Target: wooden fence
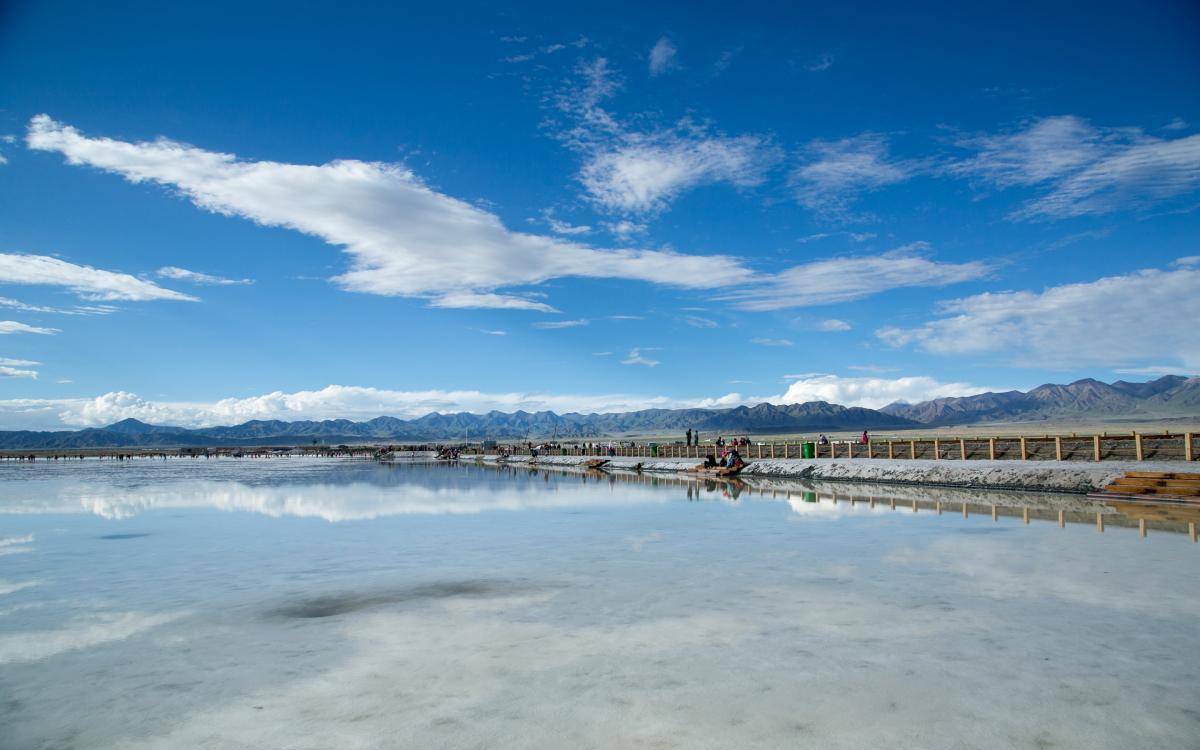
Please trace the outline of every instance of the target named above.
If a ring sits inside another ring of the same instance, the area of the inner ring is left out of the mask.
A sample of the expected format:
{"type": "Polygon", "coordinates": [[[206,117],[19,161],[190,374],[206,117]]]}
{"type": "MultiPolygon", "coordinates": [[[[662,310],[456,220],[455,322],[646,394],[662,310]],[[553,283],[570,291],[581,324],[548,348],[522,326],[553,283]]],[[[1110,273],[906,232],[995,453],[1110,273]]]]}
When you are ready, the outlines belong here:
{"type": "MultiPolygon", "coordinates": [[[[1185,433],[1066,436],[940,437],[870,439],[867,443],[852,441],[834,441],[824,445],[811,441],[754,441],[738,448],[746,459],[801,458],[803,443],[812,443],[816,458],[861,459],[1006,460],[1104,461],[1109,460],[1139,461],[1143,460],[1194,461],[1200,453],[1200,433],[1185,433]]],[[[651,458],[703,458],[717,449],[711,443],[688,446],[681,443],[627,443],[614,443],[616,456],[651,458]]],[[[598,441],[586,448],[576,443],[540,450],[541,455],[606,455],[608,442],[598,441]]],[[[514,454],[527,455],[530,451],[526,444],[505,449],[514,454]]],[[[475,449],[468,453],[492,453],[496,451],[475,449]]]]}

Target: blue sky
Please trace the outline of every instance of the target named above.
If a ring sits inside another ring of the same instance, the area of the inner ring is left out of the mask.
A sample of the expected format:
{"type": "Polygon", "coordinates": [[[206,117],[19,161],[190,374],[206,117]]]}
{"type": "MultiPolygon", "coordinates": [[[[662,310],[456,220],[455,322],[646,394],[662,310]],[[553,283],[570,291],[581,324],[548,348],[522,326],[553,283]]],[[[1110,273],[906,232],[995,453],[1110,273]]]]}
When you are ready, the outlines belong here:
{"type": "Polygon", "coordinates": [[[432,410],[581,410],[821,399],[862,406],[1089,377],[1138,379],[1200,370],[1200,12],[1194,4],[1093,4],[1085,17],[1069,4],[983,5],[969,9],[744,4],[646,7],[642,4],[431,6],[209,3],[203,12],[156,3],[5,3],[0,21],[0,428],[97,425],[125,417],[193,425],[271,418],[414,416],[432,410]]]}

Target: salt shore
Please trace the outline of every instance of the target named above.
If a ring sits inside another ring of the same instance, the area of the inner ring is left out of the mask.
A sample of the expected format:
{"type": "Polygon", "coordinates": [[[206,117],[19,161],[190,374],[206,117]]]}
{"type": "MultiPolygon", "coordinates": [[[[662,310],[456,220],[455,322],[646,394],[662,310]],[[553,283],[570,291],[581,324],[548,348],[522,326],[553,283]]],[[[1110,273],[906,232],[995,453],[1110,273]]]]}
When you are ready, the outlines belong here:
{"type": "MultiPolygon", "coordinates": [[[[1088,493],[1098,490],[1129,471],[1197,471],[1195,466],[1184,462],[1108,461],[1097,464],[1082,464],[1078,462],[1001,460],[972,460],[968,461],[905,459],[754,459],[741,473],[746,476],[841,481],[1070,493],[1088,493]]],[[[696,467],[696,459],[671,458],[649,459],[613,457],[608,465],[612,468],[633,470],[639,466],[643,472],[679,472],[696,467]]],[[[540,456],[532,462],[529,456],[511,456],[503,461],[509,465],[533,465],[551,467],[582,467],[586,462],[603,456],[540,456]]],[[[481,456],[484,463],[501,463],[497,455],[481,456]]]]}

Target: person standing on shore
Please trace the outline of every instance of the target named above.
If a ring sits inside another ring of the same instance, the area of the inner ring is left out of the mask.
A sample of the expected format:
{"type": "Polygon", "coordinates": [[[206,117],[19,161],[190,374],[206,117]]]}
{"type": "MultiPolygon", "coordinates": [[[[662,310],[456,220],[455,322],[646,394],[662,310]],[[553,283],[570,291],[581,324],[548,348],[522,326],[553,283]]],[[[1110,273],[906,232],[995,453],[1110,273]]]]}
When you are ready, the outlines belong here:
{"type": "Polygon", "coordinates": [[[685,434],[685,445],[690,446],[692,438],[692,429],[688,428],[685,434]]]}

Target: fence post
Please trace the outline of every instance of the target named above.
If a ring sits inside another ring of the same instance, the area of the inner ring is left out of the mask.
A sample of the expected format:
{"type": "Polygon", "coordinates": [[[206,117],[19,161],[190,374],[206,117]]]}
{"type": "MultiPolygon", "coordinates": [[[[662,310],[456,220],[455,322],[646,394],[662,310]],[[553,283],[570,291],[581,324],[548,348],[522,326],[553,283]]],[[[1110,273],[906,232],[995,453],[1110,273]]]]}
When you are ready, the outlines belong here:
{"type": "Polygon", "coordinates": [[[788,459],[789,457],[789,444],[786,440],[784,443],[784,459],[788,459]]]}
{"type": "Polygon", "coordinates": [[[847,458],[852,459],[853,457],[853,442],[847,442],[847,458]]]}
{"type": "Polygon", "coordinates": [[[1063,461],[1062,448],[1062,441],[1061,436],[1055,436],[1056,456],[1056,461],[1063,461]]]}
{"type": "Polygon", "coordinates": [[[940,459],[940,439],[935,437],[933,441],[934,447],[934,459],[936,460],[940,459]]]}
{"type": "Polygon", "coordinates": [[[761,442],[756,445],[757,451],[757,458],[761,459],[763,457],[762,454],[762,446],[761,442]]]}
{"type": "Polygon", "coordinates": [[[1101,435],[1093,435],[1093,442],[1094,460],[1097,462],[1101,461],[1102,454],[1101,447],[1101,435]]]}
{"type": "Polygon", "coordinates": [[[890,440],[888,442],[888,459],[894,459],[894,441],[890,440]]]}
{"type": "Polygon", "coordinates": [[[916,459],[915,446],[915,440],[909,440],[910,454],[910,459],[916,459]]]}
{"type": "Polygon", "coordinates": [[[989,460],[995,460],[996,456],[996,439],[992,437],[988,439],[989,445],[989,460]]]}
{"type": "Polygon", "coordinates": [[[772,441],[770,445],[770,458],[774,459],[775,457],[775,441],[772,441]]]}
{"type": "Polygon", "coordinates": [[[1143,447],[1142,436],[1139,432],[1134,432],[1136,459],[1140,461],[1144,460],[1144,452],[1143,447]]]}
{"type": "Polygon", "coordinates": [[[966,460],[967,454],[965,444],[965,439],[961,438],[959,439],[960,455],[960,460],[966,460]]]}
{"type": "Polygon", "coordinates": [[[868,437],[867,446],[867,458],[874,459],[873,450],[873,443],[870,437],[868,437]]]}
{"type": "Polygon", "coordinates": [[[1021,460],[1027,460],[1028,456],[1027,449],[1027,445],[1026,438],[1023,436],[1019,438],[1020,444],[1020,456],[1021,460]]]}
{"type": "Polygon", "coordinates": [[[1194,454],[1192,445],[1193,435],[1192,433],[1185,433],[1185,448],[1184,453],[1186,461],[1194,461],[1194,454]]]}

